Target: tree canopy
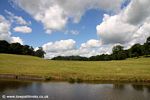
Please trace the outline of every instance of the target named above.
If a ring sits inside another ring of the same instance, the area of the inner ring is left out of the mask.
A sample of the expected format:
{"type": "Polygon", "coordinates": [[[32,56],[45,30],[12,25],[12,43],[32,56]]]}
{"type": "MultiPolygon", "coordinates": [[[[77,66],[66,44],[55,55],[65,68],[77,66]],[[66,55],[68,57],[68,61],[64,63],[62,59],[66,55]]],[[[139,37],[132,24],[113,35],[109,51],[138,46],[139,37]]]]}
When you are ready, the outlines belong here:
{"type": "Polygon", "coordinates": [[[22,45],[19,43],[8,43],[8,42],[4,40],[0,40],[0,53],[6,53],[13,54],[28,55],[35,56],[43,58],[45,53],[41,47],[36,51],[33,50],[35,49],[31,46],[27,45],[22,45]]]}

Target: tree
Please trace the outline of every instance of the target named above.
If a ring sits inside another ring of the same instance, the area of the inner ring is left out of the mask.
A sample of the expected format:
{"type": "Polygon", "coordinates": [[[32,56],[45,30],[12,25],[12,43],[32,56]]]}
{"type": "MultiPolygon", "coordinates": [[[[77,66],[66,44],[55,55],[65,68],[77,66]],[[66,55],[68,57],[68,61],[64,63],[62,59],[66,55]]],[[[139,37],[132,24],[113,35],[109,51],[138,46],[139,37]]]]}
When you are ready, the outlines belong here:
{"type": "Polygon", "coordinates": [[[35,56],[39,57],[44,58],[44,55],[45,53],[42,47],[39,47],[39,49],[35,51],[35,56]]]}
{"type": "Polygon", "coordinates": [[[10,50],[12,54],[22,54],[22,48],[23,46],[19,43],[14,43],[10,44],[10,50]]]}
{"type": "Polygon", "coordinates": [[[145,42],[143,46],[144,48],[144,55],[150,55],[150,37],[148,37],[146,43],[145,42]]]}
{"type": "Polygon", "coordinates": [[[138,44],[133,45],[130,49],[131,55],[131,57],[138,57],[143,55],[144,48],[143,47],[143,46],[138,43],[138,44]]]}
{"type": "Polygon", "coordinates": [[[124,47],[119,45],[115,46],[114,46],[112,50],[112,52],[113,52],[111,56],[112,56],[112,59],[117,60],[122,60],[127,58],[126,51],[123,50],[124,47]]]}
{"type": "Polygon", "coordinates": [[[150,37],[148,37],[146,43],[150,45],[150,37]]]}
{"type": "Polygon", "coordinates": [[[34,50],[32,46],[24,45],[22,48],[22,54],[25,55],[34,55],[34,50]]]}
{"type": "Polygon", "coordinates": [[[4,40],[0,40],[0,53],[9,53],[9,48],[10,44],[8,42],[4,40]]]}
{"type": "Polygon", "coordinates": [[[114,46],[112,50],[113,54],[117,54],[118,52],[123,51],[123,46],[117,45],[118,46],[114,46]]]}

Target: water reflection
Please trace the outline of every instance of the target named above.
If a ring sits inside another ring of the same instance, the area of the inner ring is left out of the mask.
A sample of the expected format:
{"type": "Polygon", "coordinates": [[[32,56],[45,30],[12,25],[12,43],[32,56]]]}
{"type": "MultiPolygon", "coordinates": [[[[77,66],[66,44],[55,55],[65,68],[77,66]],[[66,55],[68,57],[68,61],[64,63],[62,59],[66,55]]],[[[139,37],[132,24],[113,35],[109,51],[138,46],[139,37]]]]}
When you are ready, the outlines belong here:
{"type": "Polygon", "coordinates": [[[145,86],[149,93],[150,91],[150,85],[147,85],[145,86]]]}
{"type": "Polygon", "coordinates": [[[139,85],[133,84],[132,86],[135,90],[139,91],[143,91],[144,89],[144,85],[139,85]]]}
{"type": "Polygon", "coordinates": [[[46,100],[149,100],[150,96],[150,85],[146,85],[128,84],[95,84],[83,83],[79,84],[75,83],[76,84],[72,84],[65,82],[29,82],[11,81],[0,81],[0,95],[5,94],[13,94],[28,95],[26,94],[35,95],[48,95],[49,97],[50,98],[46,100]]]}
{"type": "Polygon", "coordinates": [[[115,89],[120,89],[120,90],[124,89],[124,84],[114,84],[113,87],[115,89]]]}
{"type": "Polygon", "coordinates": [[[33,83],[29,82],[25,82],[19,81],[12,81],[8,80],[10,81],[6,80],[0,80],[0,92],[2,92],[6,90],[8,90],[15,89],[13,90],[20,88],[21,87],[25,88],[33,83]]]}

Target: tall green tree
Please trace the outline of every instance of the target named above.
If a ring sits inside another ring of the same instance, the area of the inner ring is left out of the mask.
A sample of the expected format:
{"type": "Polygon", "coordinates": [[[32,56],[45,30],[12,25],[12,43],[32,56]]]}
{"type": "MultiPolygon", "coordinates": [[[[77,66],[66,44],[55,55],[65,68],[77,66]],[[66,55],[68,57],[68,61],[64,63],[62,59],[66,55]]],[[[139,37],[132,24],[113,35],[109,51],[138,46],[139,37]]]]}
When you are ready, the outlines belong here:
{"type": "Polygon", "coordinates": [[[10,44],[10,50],[12,54],[22,54],[22,48],[23,46],[19,43],[14,43],[10,44]]]}
{"type": "Polygon", "coordinates": [[[0,40],[0,53],[9,53],[9,48],[10,44],[8,42],[4,40],[0,40]]]}
{"type": "Polygon", "coordinates": [[[42,47],[39,47],[39,49],[35,51],[35,56],[39,57],[44,58],[45,51],[44,51],[42,47]]]}
{"type": "Polygon", "coordinates": [[[111,56],[113,58],[111,59],[118,60],[122,60],[127,58],[126,51],[123,50],[124,47],[120,45],[117,45],[113,47],[112,52],[113,52],[111,56]]]}
{"type": "Polygon", "coordinates": [[[23,55],[34,55],[34,50],[32,46],[25,45],[22,47],[22,51],[23,55]]]}
{"type": "Polygon", "coordinates": [[[146,43],[145,42],[143,46],[144,48],[144,54],[146,55],[150,55],[150,37],[148,37],[146,43]]]}
{"type": "Polygon", "coordinates": [[[131,57],[138,57],[143,55],[144,50],[143,46],[138,43],[138,44],[133,45],[130,49],[131,55],[131,57]]]}

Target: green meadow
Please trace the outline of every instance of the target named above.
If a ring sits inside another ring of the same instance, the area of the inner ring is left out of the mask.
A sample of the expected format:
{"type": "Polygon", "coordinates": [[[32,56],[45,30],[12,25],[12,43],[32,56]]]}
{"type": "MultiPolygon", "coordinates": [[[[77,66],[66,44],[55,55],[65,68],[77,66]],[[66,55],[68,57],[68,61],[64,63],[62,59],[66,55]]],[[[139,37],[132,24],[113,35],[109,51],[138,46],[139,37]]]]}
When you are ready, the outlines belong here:
{"type": "Polygon", "coordinates": [[[43,59],[36,57],[19,55],[5,54],[0,54],[0,74],[5,74],[24,75],[34,75],[44,77],[50,77],[51,79],[58,80],[78,79],[86,81],[125,81],[129,82],[131,81],[135,82],[140,81],[149,82],[150,80],[150,58],[142,58],[142,57],[137,59],[135,58],[125,60],[117,61],[55,61],[43,59]]]}

